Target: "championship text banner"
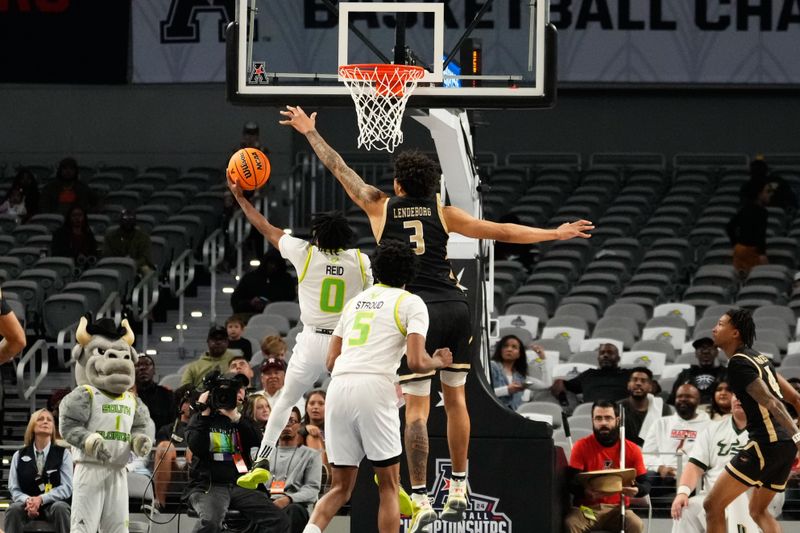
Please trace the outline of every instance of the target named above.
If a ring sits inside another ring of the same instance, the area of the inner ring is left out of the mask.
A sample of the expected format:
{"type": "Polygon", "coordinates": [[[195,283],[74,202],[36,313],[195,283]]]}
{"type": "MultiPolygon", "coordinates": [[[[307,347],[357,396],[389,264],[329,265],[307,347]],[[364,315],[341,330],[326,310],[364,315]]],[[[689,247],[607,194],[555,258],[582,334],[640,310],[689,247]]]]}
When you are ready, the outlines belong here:
{"type": "MultiPolygon", "coordinates": [[[[800,84],[800,0],[550,0],[550,19],[558,29],[559,82],[575,82],[718,84],[800,84]]],[[[225,81],[223,29],[235,16],[235,0],[136,0],[133,4],[133,81],[145,83],[200,82],[225,81]]],[[[315,36],[324,30],[336,34],[322,0],[269,0],[273,9],[282,9],[285,26],[275,33],[285,46],[283,58],[298,54],[298,48],[320,40],[315,36]]],[[[522,10],[528,9],[529,0],[496,0],[473,34],[487,43],[520,42],[514,35],[518,32],[527,36],[527,24],[520,24],[522,10]]],[[[484,2],[479,0],[447,0],[445,4],[445,21],[448,34],[467,27],[484,2]]],[[[484,56],[491,54],[519,55],[519,61],[509,56],[511,63],[521,63],[527,56],[527,50],[516,50],[501,46],[483,47],[484,56]]],[[[261,39],[268,39],[273,32],[268,28],[256,28],[261,39]]],[[[309,60],[306,56],[298,72],[309,72],[309,60]]],[[[387,18],[363,22],[389,23],[387,18]]]]}
{"type": "Polygon", "coordinates": [[[0,82],[27,83],[120,84],[128,82],[128,65],[130,14],[131,0],[0,0],[0,82]]]}

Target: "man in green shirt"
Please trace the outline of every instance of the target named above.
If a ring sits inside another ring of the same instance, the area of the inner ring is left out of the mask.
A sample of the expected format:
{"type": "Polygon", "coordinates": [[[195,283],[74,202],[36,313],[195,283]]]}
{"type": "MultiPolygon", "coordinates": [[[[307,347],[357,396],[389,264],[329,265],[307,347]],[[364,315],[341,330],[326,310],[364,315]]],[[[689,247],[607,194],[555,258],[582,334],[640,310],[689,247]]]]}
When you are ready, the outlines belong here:
{"type": "Polygon", "coordinates": [[[207,338],[207,342],[208,350],[186,368],[182,377],[181,385],[190,385],[197,388],[201,385],[206,374],[216,369],[223,373],[228,371],[228,366],[236,354],[228,350],[228,340],[227,331],[225,327],[215,325],[210,328],[207,338]]]}

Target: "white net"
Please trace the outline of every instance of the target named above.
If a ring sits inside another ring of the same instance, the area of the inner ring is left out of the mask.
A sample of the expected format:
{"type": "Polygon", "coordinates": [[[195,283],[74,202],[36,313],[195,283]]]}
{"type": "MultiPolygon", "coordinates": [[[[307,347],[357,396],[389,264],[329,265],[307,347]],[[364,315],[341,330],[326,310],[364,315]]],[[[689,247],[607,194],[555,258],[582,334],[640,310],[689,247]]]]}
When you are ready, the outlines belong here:
{"type": "Polygon", "coordinates": [[[425,72],[422,67],[385,64],[387,65],[345,65],[340,67],[339,73],[350,92],[356,108],[359,129],[358,146],[368,149],[385,150],[391,153],[403,140],[401,122],[408,99],[425,72]]]}

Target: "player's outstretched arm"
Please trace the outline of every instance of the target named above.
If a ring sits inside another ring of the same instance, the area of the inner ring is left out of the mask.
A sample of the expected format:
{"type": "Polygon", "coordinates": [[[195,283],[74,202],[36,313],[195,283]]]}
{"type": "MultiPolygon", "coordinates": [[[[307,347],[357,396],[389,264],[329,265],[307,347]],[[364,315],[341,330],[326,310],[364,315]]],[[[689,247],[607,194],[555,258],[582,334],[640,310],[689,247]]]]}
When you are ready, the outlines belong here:
{"type": "Polygon", "coordinates": [[[448,348],[441,348],[436,350],[432,356],[428,355],[425,349],[425,337],[418,333],[410,333],[407,337],[407,348],[406,353],[408,365],[411,371],[421,373],[449,366],[452,362],[452,354],[448,348]]]}
{"type": "MultiPolygon", "coordinates": [[[[783,403],[770,393],[762,379],[755,379],[746,388],[746,392],[761,406],[766,408],[777,420],[779,424],[783,427],[795,438],[800,439],[800,431],[786,409],[783,403]]],[[[795,440],[795,444],[800,448],[800,440],[795,440]]]]}
{"type": "Polygon", "coordinates": [[[248,220],[261,234],[265,236],[274,247],[278,248],[280,239],[284,234],[283,230],[272,225],[269,222],[244,196],[241,187],[228,175],[228,186],[237,202],[238,202],[248,220]]]}
{"type": "Polygon", "coordinates": [[[595,228],[591,221],[581,220],[569,223],[565,223],[554,229],[545,229],[509,223],[498,223],[474,218],[463,210],[453,206],[447,206],[443,208],[443,212],[448,231],[458,233],[467,237],[483,239],[490,239],[508,243],[529,244],[553,240],[566,240],[574,238],[591,238],[589,231],[595,228]]]}
{"type": "Polygon", "coordinates": [[[378,203],[387,196],[375,187],[364,182],[358,174],[346,164],[342,157],[331,147],[327,143],[317,131],[315,127],[316,111],[309,117],[300,107],[286,106],[286,110],[279,112],[287,119],[278,122],[281,124],[291,126],[306,137],[319,159],[341,184],[351,199],[368,214],[378,213],[382,208],[378,203]]]}

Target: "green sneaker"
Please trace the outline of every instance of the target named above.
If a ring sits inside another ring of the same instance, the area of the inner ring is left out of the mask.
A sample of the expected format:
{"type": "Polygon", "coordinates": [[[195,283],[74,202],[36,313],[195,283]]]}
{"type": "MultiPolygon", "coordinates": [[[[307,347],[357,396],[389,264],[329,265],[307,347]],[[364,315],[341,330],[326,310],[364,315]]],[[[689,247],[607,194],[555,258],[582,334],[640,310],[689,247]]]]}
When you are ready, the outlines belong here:
{"type": "MultiPolygon", "coordinates": [[[[408,516],[413,516],[414,508],[411,499],[409,495],[402,486],[399,486],[399,503],[400,511],[401,515],[408,516]]],[[[377,474],[373,478],[376,485],[379,485],[377,474]]]]}
{"type": "Polygon", "coordinates": [[[237,485],[246,489],[255,489],[262,483],[266,485],[271,480],[271,474],[269,471],[269,462],[266,458],[255,461],[251,470],[237,479],[237,485]]]}
{"type": "Polygon", "coordinates": [[[452,522],[460,522],[464,520],[464,514],[467,508],[466,483],[455,484],[451,483],[448,496],[440,517],[442,520],[452,522]]]}

